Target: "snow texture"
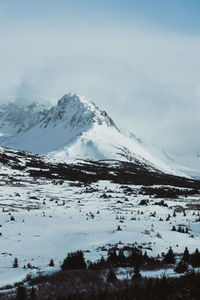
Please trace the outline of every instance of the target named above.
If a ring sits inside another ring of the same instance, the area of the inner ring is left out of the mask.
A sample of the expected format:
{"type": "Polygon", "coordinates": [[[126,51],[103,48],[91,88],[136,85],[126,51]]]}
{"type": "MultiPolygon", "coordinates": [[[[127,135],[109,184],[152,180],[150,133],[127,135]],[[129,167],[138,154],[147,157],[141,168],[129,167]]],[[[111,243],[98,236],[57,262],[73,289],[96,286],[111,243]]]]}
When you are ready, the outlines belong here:
{"type": "Polygon", "coordinates": [[[183,175],[157,158],[144,148],[140,140],[132,134],[128,136],[122,133],[105,111],[101,111],[95,104],[84,97],[72,94],[67,94],[58,101],[57,105],[47,109],[40,105],[32,104],[25,106],[14,104],[1,106],[0,121],[0,144],[6,147],[28,151],[35,153],[47,154],[61,161],[66,161],[72,159],[90,159],[95,160],[114,159],[126,161],[139,162],[149,167],[149,169],[156,169],[165,173],[176,175],[183,175]]]}

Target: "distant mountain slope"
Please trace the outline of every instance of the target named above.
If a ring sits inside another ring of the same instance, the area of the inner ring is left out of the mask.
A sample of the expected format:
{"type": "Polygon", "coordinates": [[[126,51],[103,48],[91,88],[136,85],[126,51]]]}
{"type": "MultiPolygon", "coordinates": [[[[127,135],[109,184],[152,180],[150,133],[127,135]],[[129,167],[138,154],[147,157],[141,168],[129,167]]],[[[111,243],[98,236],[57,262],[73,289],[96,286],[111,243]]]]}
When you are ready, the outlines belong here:
{"type": "Polygon", "coordinates": [[[170,165],[184,173],[197,178],[200,178],[200,157],[194,153],[190,153],[186,155],[179,155],[173,156],[173,164],[170,165]]]}
{"type": "Polygon", "coordinates": [[[160,171],[175,175],[182,175],[169,167],[147,151],[137,138],[133,136],[128,137],[121,132],[105,111],[101,111],[94,103],[81,96],[71,94],[67,94],[60,99],[57,104],[49,109],[39,106],[35,104],[18,108],[14,103],[9,110],[7,106],[1,107],[0,122],[1,126],[0,135],[0,144],[6,147],[33,152],[33,153],[48,154],[58,160],[65,161],[71,159],[82,159],[99,160],[112,159],[139,163],[145,166],[149,169],[160,171]]]}
{"type": "Polygon", "coordinates": [[[146,146],[149,151],[155,155],[157,157],[168,165],[175,169],[179,170],[179,171],[189,175],[193,177],[200,178],[200,157],[196,151],[192,152],[193,153],[181,154],[178,155],[166,153],[166,151],[162,150],[155,146],[146,146]]]}
{"type": "Polygon", "coordinates": [[[190,153],[184,154],[171,154],[154,144],[148,144],[146,143],[141,139],[135,136],[132,132],[127,129],[120,129],[123,133],[123,134],[134,141],[137,140],[140,145],[151,153],[160,160],[165,163],[173,169],[178,170],[182,173],[183,173],[196,178],[200,178],[200,151],[194,151],[190,153]]]}
{"type": "Polygon", "coordinates": [[[46,109],[44,105],[37,104],[39,103],[33,103],[26,105],[21,103],[9,102],[9,103],[1,105],[0,106],[0,130],[1,136],[11,136],[27,130],[39,123],[45,116],[47,112],[47,107],[46,109]]]}
{"type": "Polygon", "coordinates": [[[96,161],[88,160],[79,160],[62,163],[56,161],[48,156],[35,154],[23,151],[10,149],[2,147],[0,147],[0,164],[1,170],[0,175],[0,179],[17,185],[20,181],[33,184],[34,180],[38,181],[46,179],[47,180],[51,180],[61,184],[62,181],[74,181],[85,184],[100,181],[102,180],[114,183],[140,185],[163,185],[186,188],[200,189],[200,181],[191,178],[176,176],[159,172],[155,172],[155,169],[147,169],[146,166],[138,162],[129,162],[113,160],[96,161]]]}

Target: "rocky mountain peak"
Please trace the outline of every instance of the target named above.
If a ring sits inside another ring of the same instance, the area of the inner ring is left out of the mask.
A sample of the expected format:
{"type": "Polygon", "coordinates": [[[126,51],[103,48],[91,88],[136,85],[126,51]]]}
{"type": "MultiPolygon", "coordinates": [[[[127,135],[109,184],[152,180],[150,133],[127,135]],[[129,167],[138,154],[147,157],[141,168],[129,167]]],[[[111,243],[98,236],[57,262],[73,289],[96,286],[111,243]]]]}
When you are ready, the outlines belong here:
{"type": "Polygon", "coordinates": [[[5,104],[1,104],[0,107],[0,130],[1,128],[4,132],[4,128],[8,129],[8,127],[13,129],[12,132],[15,131],[19,132],[27,130],[37,124],[45,117],[48,110],[47,109],[44,105],[36,103],[37,102],[29,103],[28,104],[12,101],[14,102],[9,102],[5,104]]]}
{"type": "Polygon", "coordinates": [[[117,129],[115,124],[105,111],[101,111],[93,102],[80,95],[70,93],[65,95],[59,100],[58,99],[57,105],[52,107],[49,111],[43,123],[43,126],[46,127],[53,123],[54,127],[61,123],[65,123],[65,127],[71,127],[75,128],[75,127],[84,129],[85,127],[89,127],[96,123],[99,125],[106,125],[110,127],[114,127],[117,129]]]}

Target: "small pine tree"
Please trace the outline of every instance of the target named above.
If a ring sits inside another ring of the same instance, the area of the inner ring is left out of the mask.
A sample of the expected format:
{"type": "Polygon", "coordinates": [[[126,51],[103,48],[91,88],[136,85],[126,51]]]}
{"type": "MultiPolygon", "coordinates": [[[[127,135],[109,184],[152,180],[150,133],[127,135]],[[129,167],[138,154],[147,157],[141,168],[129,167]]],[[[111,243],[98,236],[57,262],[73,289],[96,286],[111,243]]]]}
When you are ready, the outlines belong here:
{"type": "Polygon", "coordinates": [[[182,230],[181,226],[180,225],[178,228],[178,232],[180,232],[181,234],[182,230]]]}
{"type": "Polygon", "coordinates": [[[26,300],[27,299],[27,295],[26,290],[24,286],[20,285],[21,286],[18,286],[16,294],[16,300],[26,300]]]}
{"type": "Polygon", "coordinates": [[[168,264],[174,264],[175,262],[175,256],[171,247],[170,247],[168,251],[164,257],[163,259],[163,263],[168,264]]]}
{"type": "Polygon", "coordinates": [[[109,249],[108,254],[107,260],[109,264],[114,265],[118,264],[118,257],[116,251],[116,249],[109,249]]]}
{"type": "Polygon", "coordinates": [[[49,263],[50,268],[51,267],[54,267],[54,262],[52,258],[49,263]]]}
{"type": "Polygon", "coordinates": [[[18,268],[18,260],[19,259],[15,258],[13,264],[13,268],[18,268]]]}
{"type": "Polygon", "coordinates": [[[100,267],[101,266],[105,266],[106,264],[106,262],[103,256],[101,256],[101,258],[99,262],[100,267]]]}
{"type": "Polygon", "coordinates": [[[174,225],[172,228],[172,231],[176,231],[176,227],[174,225]]]}
{"type": "Polygon", "coordinates": [[[119,226],[118,224],[117,231],[121,231],[122,230],[120,226],[120,224],[119,226]]]}
{"type": "Polygon", "coordinates": [[[73,252],[68,254],[68,255],[64,260],[62,266],[61,264],[61,268],[62,270],[73,269],[86,269],[87,266],[85,261],[83,251],[80,250],[80,251],[73,252]]]}
{"type": "Polygon", "coordinates": [[[174,270],[176,273],[184,273],[188,271],[188,266],[182,259],[177,265],[174,270]]]}
{"type": "Polygon", "coordinates": [[[30,263],[28,263],[27,266],[28,269],[31,269],[32,267],[30,263]]]}
{"type": "Polygon", "coordinates": [[[31,290],[30,295],[30,299],[32,300],[36,300],[37,298],[37,296],[36,291],[34,287],[32,287],[31,290]]]}
{"type": "Polygon", "coordinates": [[[198,249],[194,250],[196,251],[191,255],[191,263],[192,267],[196,268],[194,267],[200,267],[200,254],[198,249]]]}
{"type": "Polygon", "coordinates": [[[143,256],[143,259],[146,263],[149,259],[149,258],[146,251],[145,252],[143,256]]]}
{"type": "Polygon", "coordinates": [[[190,255],[187,247],[186,247],[183,254],[182,260],[185,262],[189,262],[190,258],[190,255]]]}
{"type": "Polygon", "coordinates": [[[122,264],[126,261],[126,257],[125,257],[123,249],[120,249],[118,254],[118,258],[119,264],[121,264],[124,265],[122,264]]]}
{"type": "Polygon", "coordinates": [[[139,264],[136,264],[134,268],[134,273],[132,277],[134,279],[135,279],[138,278],[136,279],[141,278],[140,268],[139,264]]]}
{"type": "Polygon", "coordinates": [[[115,273],[113,269],[110,269],[107,276],[107,282],[113,282],[117,280],[116,274],[115,273]]]}

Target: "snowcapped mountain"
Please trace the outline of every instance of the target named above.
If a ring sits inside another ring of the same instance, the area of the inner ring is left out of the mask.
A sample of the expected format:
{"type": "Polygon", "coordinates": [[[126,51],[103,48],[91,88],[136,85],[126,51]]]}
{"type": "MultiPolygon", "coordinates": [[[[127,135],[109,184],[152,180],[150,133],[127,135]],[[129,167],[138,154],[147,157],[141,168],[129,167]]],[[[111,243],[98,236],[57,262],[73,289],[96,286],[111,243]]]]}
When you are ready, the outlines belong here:
{"type": "MultiPolygon", "coordinates": [[[[101,111],[91,102],[82,97],[69,94],[60,99],[57,105],[49,109],[37,104],[28,105],[14,104],[1,106],[0,122],[1,126],[0,144],[13,148],[32,151],[33,153],[0,147],[0,164],[1,208],[0,212],[1,226],[1,262],[0,283],[1,293],[15,293],[16,282],[23,281],[27,287],[30,278],[60,271],[60,262],[66,257],[66,253],[83,250],[87,260],[95,262],[102,256],[107,257],[110,250],[114,247],[121,249],[139,249],[150,256],[155,257],[168,251],[170,245],[180,256],[186,245],[191,253],[199,246],[200,239],[199,230],[199,216],[194,211],[198,208],[200,181],[188,177],[172,176],[179,174],[150,154],[144,147],[144,143],[133,134],[119,130],[112,120],[105,112],[101,111]],[[18,268],[12,268],[15,257],[19,262],[18,268]],[[54,267],[49,265],[51,258],[55,262],[54,267]],[[8,290],[9,285],[13,284],[13,288],[8,290]],[[84,160],[78,158],[88,158],[84,160]],[[34,154],[41,153],[46,155],[34,154]]],[[[130,272],[130,267],[124,269],[124,279],[130,272]]],[[[162,274],[167,270],[162,268],[152,275],[162,274]]],[[[142,276],[146,277],[149,271],[143,271],[142,276]]]]}
{"type": "Polygon", "coordinates": [[[6,147],[33,152],[33,153],[46,154],[58,160],[65,161],[72,159],[104,160],[111,159],[139,163],[153,170],[157,170],[176,175],[180,174],[148,152],[141,143],[134,135],[128,136],[122,133],[105,111],[101,111],[94,103],[81,96],[73,94],[67,94],[58,101],[57,105],[47,109],[41,105],[31,104],[23,106],[15,104],[1,106],[0,123],[0,144],[6,147]]]}

